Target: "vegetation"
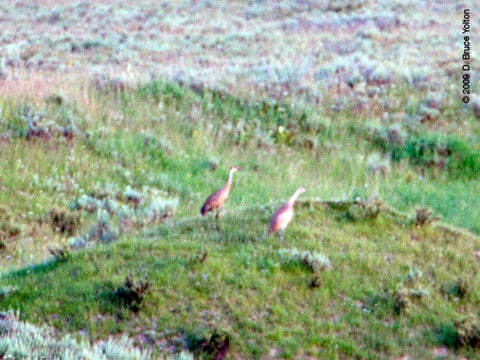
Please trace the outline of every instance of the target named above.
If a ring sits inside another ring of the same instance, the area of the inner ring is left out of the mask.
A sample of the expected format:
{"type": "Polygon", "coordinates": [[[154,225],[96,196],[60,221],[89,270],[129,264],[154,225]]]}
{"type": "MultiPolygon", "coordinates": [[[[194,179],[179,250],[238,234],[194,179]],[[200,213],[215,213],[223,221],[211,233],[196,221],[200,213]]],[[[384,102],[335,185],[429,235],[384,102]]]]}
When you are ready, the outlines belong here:
{"type": "MultiPolygon", "coordinates": [[[[92,346],[88,342],[84,341],[80,343],[68,335],[59,338],[52,329],[44,326],[38,327],[18,320],[18,314],[9,313],[0,313],[0,352],[2,357],[6,359],[39,359],[43,358],[54,359],[72,359],[105,360],[114,359],[131,360],[149,359],[153,355],[148,351],[143,351],[135,348],[131,340],[126,337],[116,338],[111,338],[107,340],[98,342],[92,346]]],[[[192,355],[185,351],[170,359],[192,359],[192,355]]]]}
{"type": "MultiPolygon", "coordinates": [[[[138,340],[150,335],[155,350],[180,351],[184,345],[194,352],[200,352],[197,339],[209,338],[216,332],[229,335],[231,355],[246,357],[275,355],[282,357],[308,356],[321,357],[349,356],[358,358],[391,357],[408,354],[413,357],[432,358],[434,349],[442,344],[457,349],[467,356],[475,354],[470,340],[450,340],[438,332],[448,326],[459,333],[479,324],[456,326],[458,319],[472,317],[473,305],[479,301],[477,262],[473,252],[480,244],[480,239],[435,225],[417,226],[413,218],[392,215],[383,210],[375,219],[350,220],[344,208],[306,201],[297,208],[297,220],[289,229],[286,241],[293,247],[309,249],[306,253],[281,248],[277,237],[261,238],[272,209],[268,206],[233,212],[226,216],[221,233],[209,228],[208,219],[181,220],[152,229],[142,236],[129,237],[73,253],[64,261],[55,260],[10,273],[2,278],[2,286],[17,285],[18,289],[3,300],[3,306],[17,309],[29,321],[49,324],[68,333],[86,333],[93,339],[125,333],[138,340]],[[318,277],[318,286],[311,287],[312,273],[318,277]],[[328,254],[328,259],[316,253],[328,254]]],[[[152,346],[142,343],[148,350],[152,346]]]]}
{"type": "MultiPolygon", "coordinates": [[[[154,358],[158,357],[220,359],[255,358],[456,359],[480,357],[479,289],[480,229],[480,127],[477,98],[472,96],[472,107],[458,100],[459,54],[445,54],[458,29],[450,23],[454,5],[436,4],[428,9],[431,27],[419,27],[415,7],[395,1],[389,5],[363,1],[314,3],[282,0],[273,5],[261,2],[172,2],[160,4],[144,0],[130,4],[76,3],[58,6],[51,0],[36,6],[22,2],[0,5],[0,16],[6,29],[0,40],[0,263],[0,357],[11,358],[154,358]],[[266,233],[267,222],[278,205],[300,185],[307,189],[283,240],[266,233]],[[198,212],[207,195],[225,183],[229,166],[240,167],[220,217],[221,231],[216,231],[212,217],[202,218],[198,212]],[[413,46],[411,38],[409,27],[419,29],[413,46]],[[234,26],[219,14],[228,10],[234,26]],[[74,32],[72,18],[90,19],[76,23],[74,32]],[[43,26],[51,30],[35,36],[43,26]]],[[[471,73],[472,88],[478,87],[478,75],[471,73]]]]}

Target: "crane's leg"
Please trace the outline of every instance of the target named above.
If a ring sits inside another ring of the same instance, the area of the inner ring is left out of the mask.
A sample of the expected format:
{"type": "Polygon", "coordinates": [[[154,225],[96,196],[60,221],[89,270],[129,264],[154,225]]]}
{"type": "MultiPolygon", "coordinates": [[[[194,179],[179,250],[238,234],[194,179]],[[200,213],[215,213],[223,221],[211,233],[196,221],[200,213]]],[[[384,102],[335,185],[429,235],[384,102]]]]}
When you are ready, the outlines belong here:
{"type": "Polygon", "coordinates": [[[280,240],[283,245],[284,242],[284,232],[286,231],[282,230],[280,232],[280,240]]]}
{"type": "Polygon", "coordinates": [[[219,216],[219,211],[217,208],[216,213],[216,217],[215,215],[216,223],[216,230],[219,231],[220,231],[219,216]]]}

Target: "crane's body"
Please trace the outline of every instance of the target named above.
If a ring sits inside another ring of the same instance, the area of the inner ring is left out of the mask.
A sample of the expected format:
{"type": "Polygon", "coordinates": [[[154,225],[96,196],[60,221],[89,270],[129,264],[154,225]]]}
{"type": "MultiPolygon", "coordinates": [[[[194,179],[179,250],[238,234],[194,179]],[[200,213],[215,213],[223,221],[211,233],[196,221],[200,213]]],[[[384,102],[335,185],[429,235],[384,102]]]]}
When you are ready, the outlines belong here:
{"type": "Polygon", "coordinates": [[[240,169],[234,166],[229,169],[229,176],[226,185],[214,193],[209,196],[206,200],[201,209],[201,215],[204,216],[211,211],[216,210],[217,229],[219,229],[218,216],[219,218],[219,210],[223,204],[227,199],[229,195],[230,190],[234,173],[240,169]]]}
{"type": "Polygon", "coordinates": [[[275,212],[271,219],[269,227],[269,233],[280,232],[283,240],[283,235],[286,228],[293,218],[294,214],[293,206],[296,200],[301,193],[305,192],[305,188],[299,187],[294,194],[290,197],[286,203],[275,212]]]}

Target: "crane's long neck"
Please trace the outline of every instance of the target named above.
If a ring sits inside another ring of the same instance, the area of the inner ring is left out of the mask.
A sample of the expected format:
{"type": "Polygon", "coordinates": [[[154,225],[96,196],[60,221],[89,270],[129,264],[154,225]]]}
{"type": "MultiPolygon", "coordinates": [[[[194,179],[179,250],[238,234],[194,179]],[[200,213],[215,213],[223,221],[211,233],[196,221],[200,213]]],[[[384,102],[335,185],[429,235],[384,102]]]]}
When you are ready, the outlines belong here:
{"type": "Polygon", "coordinates": [[[301,193],[302,192],[299,188],[289,199],[287,202],[290,206],[293,206],[294,202],[296,201],[298,197],[301,193]]]}
{"type": "Polygon", "coordinates": [[[233,177],[233,175],[234,171],[230,171],[229,174],[229,176],[227,182],[225,186],[225,187],[228,191],[230,189],[233,177]]]}

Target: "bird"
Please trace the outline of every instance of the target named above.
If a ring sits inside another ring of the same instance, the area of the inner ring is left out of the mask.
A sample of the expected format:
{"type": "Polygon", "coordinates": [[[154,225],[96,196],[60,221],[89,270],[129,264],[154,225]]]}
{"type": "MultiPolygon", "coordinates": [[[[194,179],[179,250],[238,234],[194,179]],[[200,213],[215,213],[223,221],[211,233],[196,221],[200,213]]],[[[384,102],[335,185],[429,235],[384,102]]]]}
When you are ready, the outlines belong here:
{"type": "Polygon", "coordinates": [[[270,234],[280,232],[280,236],[283,242],[284,233],[286,228],[292,219],[294,215],[293,205],[297,199],[300,194],[306,191],[304,187],[300,186],[284,205],[277,210],[271,218],[269,227],[268,232],[270,234]]]}
{"type": "Polygon", "coordinates": [[[240,170],[237,166],[232,166],[229,171],[229,176],[226,185],[220,189],[209,196],[206,200],[201,209],[201,215],[204,216],[211,211],[216,210],[216,214],[215,218],[218,231],[220,229],[219,224],[219,210],[223,204],[228,198],[232,182],[233,174],[240,170]]]}

